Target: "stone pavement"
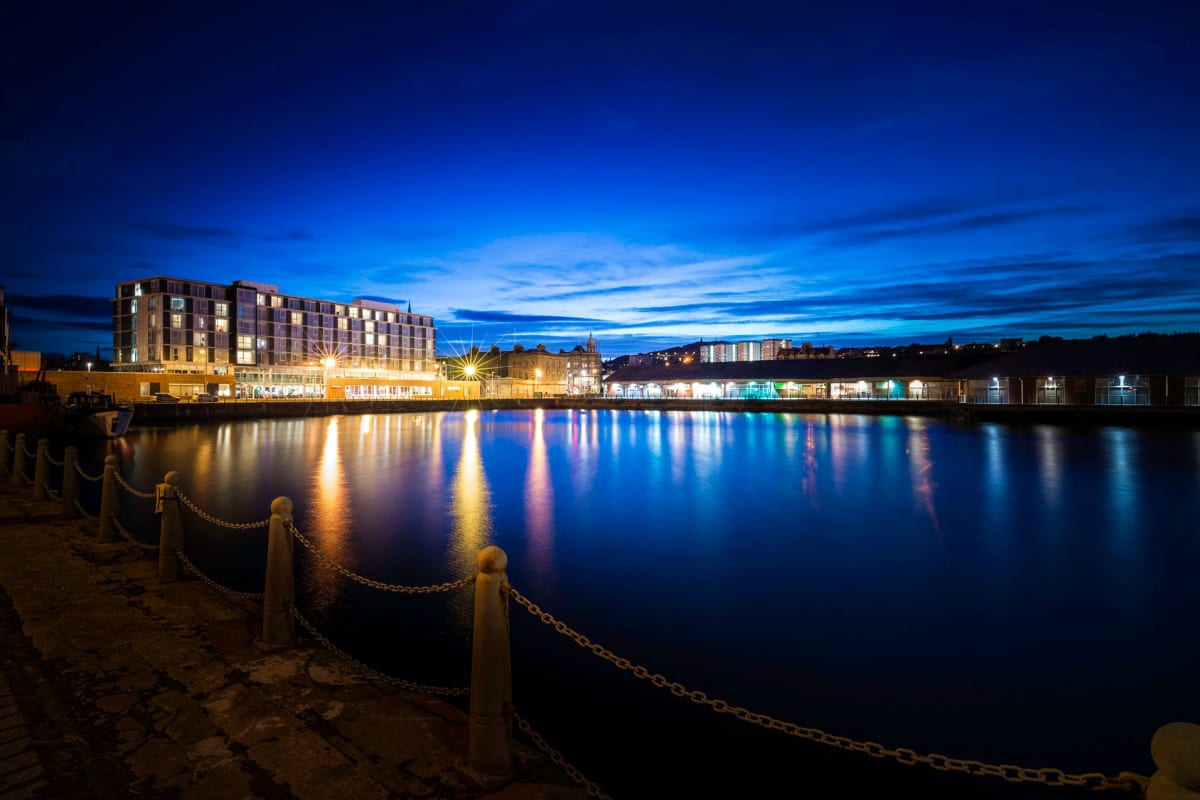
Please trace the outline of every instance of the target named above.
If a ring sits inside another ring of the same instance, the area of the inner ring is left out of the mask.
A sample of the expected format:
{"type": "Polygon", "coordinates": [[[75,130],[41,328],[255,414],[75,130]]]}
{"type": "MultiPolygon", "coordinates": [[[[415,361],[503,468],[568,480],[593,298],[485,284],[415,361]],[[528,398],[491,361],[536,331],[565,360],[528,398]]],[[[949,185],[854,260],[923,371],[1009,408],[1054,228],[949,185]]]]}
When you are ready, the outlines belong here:
{"type": "Polygon", "coordinates": [[[261,630],[261,609],[252,602],[232,599],[196,580],[158,584],[155,561],[129,543],[97,544],[95,523],[60,518],[55,502],[34,503],[27,494],[4,488],[0,498],[0,798],[178,798],[200,800],[215,798],[493,798],[497,800],[582,800],[588,793],[536,750],[518,745],[518,763],[512,777],[483,783],[461,766],[467,743],[467,714],[450,702],[361,679],[324,648],[308,645],[285,649],[264,648],[256,639],[261,630]]]}

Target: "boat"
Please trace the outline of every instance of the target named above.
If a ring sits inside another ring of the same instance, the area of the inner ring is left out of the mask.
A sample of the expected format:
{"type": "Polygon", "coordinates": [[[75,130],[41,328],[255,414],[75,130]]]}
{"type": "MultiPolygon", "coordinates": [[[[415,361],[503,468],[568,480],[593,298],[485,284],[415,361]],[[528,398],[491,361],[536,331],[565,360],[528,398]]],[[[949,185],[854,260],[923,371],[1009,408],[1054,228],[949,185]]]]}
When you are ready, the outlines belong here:
{"type": "Polygon", "coordinates": [[[132,421],[134,412],[132,404],[117,401],[114,394],[88,390],[71,392],[68,396],[63,409],[66,432],[82,436],[113,438],[124,436],[132,421]]]}
{"type": "Polygon", "coordinates": [[[50,433],[61,426],[63,410],[62,403],[53,384],[44,380],[44,372],[39,372],[38,379],[18,385],[14,390],[0,394],[0,430],[7,430],[11,438],[18,434],[25,434],[27,439],[50,433]]]}

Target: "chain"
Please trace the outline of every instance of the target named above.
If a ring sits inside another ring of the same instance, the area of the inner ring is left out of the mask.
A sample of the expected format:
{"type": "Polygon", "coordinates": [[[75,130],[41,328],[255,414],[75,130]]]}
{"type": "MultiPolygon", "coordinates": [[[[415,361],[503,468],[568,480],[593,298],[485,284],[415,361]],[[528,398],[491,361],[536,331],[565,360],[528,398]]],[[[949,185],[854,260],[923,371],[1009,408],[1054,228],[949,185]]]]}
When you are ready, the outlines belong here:
{"type": "Polygon", "coordinates": [[[47,461],[52,465],[58,467],[62,467],[64,462],[62,461],[56,461],[47,451],[46,457],[47,461]]]}
{"type": "Polygon", "coordinates": [[[114,476],[118,484],[122,486],[127,491],[134,496],[146,499],[156,499],[156,492],[142,492],[135,489],[129,484],[125,480],[118,470],[114,470],[114,476]]]}
{"type": "Polygon", "coordinates": [[[1118,789],[1136,793],[1138,783],[1129,772],[1113,778],[1099,773],[1070,774],[1054,768],[1032,769],[1007,764],[993,765],[971,760],[957,759],[937,753],[921,755],[908,748],[890,749],[876,742],[861,742],[813,728],[804,727],[732,705],[723,700],[709,697],[704,692],[690,689],[617,655],[572,629],[506,584],[504,589],[512,599],[541,621],[592,653],[658,688],[665,688],[674,695],[711,708],[718,713],[729,714],[742,721],[804,739],[852,752],[862,752],[877,758],[891,758],[904,765],[925,764],[937,770],[998,777],[1010,782],[1032,782],[1057,786],[1081,786],[1096,790],[1118,789]]]}
{"type": "Polygon", "coordinates": [[[77,496],[73,500],[75,506],[81,515],[90,520],[98,520],[99,517],[90,513],[84,509],[77,496]]]}
{"type": "Polygon", "coordinates": [[[148,551],[157,551],[159,548],[155,545],[150,545],[139,541],[129,532],[125,529],[116,515],[113,515],[111,519],[116,530],[126,539],[133,544],[148,551]]]}
{"type": "Polygon", "coordinates": [[[322,634],[309,622],[303,617],[291,602],[285,601],[287,612],[322,645],[342,659],[356,671],[367,677],[382,681],[406,690],[420,693],[450,696],[468,696],[470,691],[467,687],[456,688],[425,685],[393,677],[379,671],[352,657],[322,634]]]}
{"type": "Polygon", "coordinates": [[[576,782],[586,787],[588,794],[601,800],[612,800],[611,796],[603,792],[598,785],[590,781],[575,767],[566,761],[562,754],[549,745],[542,736],[532,729],[527,720],[514,712],[513,716],[520,730],[530,737],[534,744],[548,756],[552,762],[564,770],[576,782]]]}
{"type": "Polygon", "coordinates": [[[266,527],[270,524],[269,518],[258,522],[246,523],[233,523],[222,520],[207,513],[197,506],[185,495],[176,487],[175,493],[176,497],[188,508],[198,516],[207,521],[218,526],[232,529],[247,530],[266,527]]]}
{"type": "Polygon", "coordinates": [[[366,586],[381,590],[404,594],[423,594],[449,591],[469,585],[475,580],[475,575],[454,581],[436,585],[424,586],[407,586],[383,583],[357,574],[345,567],[333,561],[314,547],[312,543],[307,540],[291,522],[284,522],[286,529],[319,560],[344,576],[366,586]]]}
{"type": "Polygon", "coordinates": [[[175,554],[188,572],[192,573],[209,586],[231,597],[253,600],[262,600],[264,594],[258,593],[241,592],[225,587],[203,573],[188,559],[181,548],[175,547],[175,554]]]}
{"type": "Polygon", "coordinates": [[[37,455],[36,451],[32,451],[26,446],[22,444],[22,449],[27,457],[32,459],[36,459],[37,455]]]}
{"type": "Polygon", "coordinates": [[[93,482],[97,482],[102,480],[103,475],[93,476],[86,473],[80,465],[78,461],[74,461],[75,467],[80,476],[89,481],[93,482]]]}

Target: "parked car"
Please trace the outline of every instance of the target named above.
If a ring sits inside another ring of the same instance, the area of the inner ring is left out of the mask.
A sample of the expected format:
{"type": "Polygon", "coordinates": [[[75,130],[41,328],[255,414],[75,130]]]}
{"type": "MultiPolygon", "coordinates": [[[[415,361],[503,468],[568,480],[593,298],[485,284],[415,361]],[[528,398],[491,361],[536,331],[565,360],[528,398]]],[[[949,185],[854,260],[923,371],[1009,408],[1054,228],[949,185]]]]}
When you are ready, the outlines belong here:
{"type": "Polygon", "coordinates": [[[200,403],[213,403],[218,402],[219,398],[215,395],[210,393],[199,393],[194,396],[194,401],[200,403]]]}
{"type": "Polygon", "coordinates": [[[180,399],[179,397],[169,393],[156,393],[154,396],[154,402],[161,403],[179,403],[180,399]]]}

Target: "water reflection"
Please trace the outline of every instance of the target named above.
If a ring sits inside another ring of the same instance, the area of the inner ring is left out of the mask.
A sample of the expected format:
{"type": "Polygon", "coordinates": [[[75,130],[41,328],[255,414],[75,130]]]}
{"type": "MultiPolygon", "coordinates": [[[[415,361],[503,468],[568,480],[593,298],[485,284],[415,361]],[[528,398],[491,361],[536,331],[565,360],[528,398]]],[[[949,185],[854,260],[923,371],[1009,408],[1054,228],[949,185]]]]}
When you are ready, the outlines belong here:
{"type": "MultiPolygon", "coordinates": [[[[337,416],[326,419],[322,447],[307,497],[309,528],[306,532],[309,540],[327,559],[351,569],[357,568],[350,545],[353,520],[340,447],[339,424],[343,418],[337,416]]],[[[337,572],[317,559],[306,559],[305,581],[317,608],[324,609],[333,603],[340,593],[341,581],[337,572]]]]}
{"type": "Polygon", "coordinates": [[[1037,463],[1041,479],[1042,499],[1047,506],[1057,512],[1061,504],[1063,472],[1063,432],[1061,428],[1046,425],[1036,428],[1037,463]]]}
{"type": "Polygon", "coordinates": [[[816,453],[815,428],[815,422],[809,421],[805,428],[804,449],[804,464],[803,475],[801,479],[801,489],[813,510],[820,510],[821,504],[818,482],[818,461],[816,453]]]}
{"type": "Polygon", "coordinates": [[[480,413],[476,410],[468,410],[463,417],[463,430],[462,449],[451,489],[450,513],[452,524],[452,539],[449,551],[452,558],[451,567],[455,574],[468,574],[474,571],[478,551],[492,542],[491,492],[481,454],[478,427],[480,413]]]}
{"type": "Polygon", "coordinates": [[[553,577],[554,501],[554,494],[550,476],[544,432],[544,410],[540,408],[534,411],[533,431],[524,491],[526,530],[528,538],[528,558],[535,573],[547,581],[553,577]]]}
{"type": "Polygon", "coordinates": [[[907,449],[909,456],[909,466],[914,497],[917,507],[923,510],[928,517],[931,525],[941,542],[941,531],[935,501],[935,491],[937,484],[932,481],[933,463],[929,456],[930,442],[925,420],[912,416],[908,421],[909,433],[907,449]]]}

